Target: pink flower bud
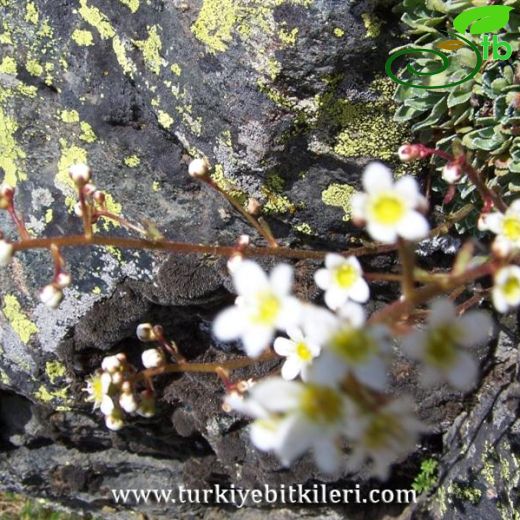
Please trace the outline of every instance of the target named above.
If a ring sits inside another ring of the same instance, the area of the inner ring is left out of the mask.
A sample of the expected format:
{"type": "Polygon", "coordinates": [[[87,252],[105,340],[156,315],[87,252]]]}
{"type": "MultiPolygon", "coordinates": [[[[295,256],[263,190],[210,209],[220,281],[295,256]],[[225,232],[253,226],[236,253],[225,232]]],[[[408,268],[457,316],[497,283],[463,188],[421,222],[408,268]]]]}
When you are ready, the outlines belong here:
{"type": "Polygon", "coordinates": [[[70,167],[69,172],[69,176],[78,187],[82,187],[90,181],[91,177],[91,171],[89,167],[85,164],[75,164],[70,167]]]}
{"type": "Polygon", "coordinates": [[[55,280],[55,285],[61,289],[63,289],[67,287],[71,284],[71,278],[70,274],[62,272],[58,274],[55,280]]]}
{"type": "Polygon", "coordinates": [[[446,164],[443,168],[442,173],[442,177],[446,182],[450,184],[454,184],[458,183],[461,179],[463,175],[463,171],[459,164],[452,162],[446,164]]]}
{"type": "Polygon", "coordinates": [[[417,145],[410,144],[406,144],[401,146],[398,150],[398,156],[401,161],[405,162],[409,162],[417,160],[422,158],[421,147],[417,145]]]}
{"type": "Polygon", "coordinates": [[[191,162],[188,169],[189,175],[195,178],[206,178],[209,173],[209,164],[206,158],[200,158],[192,161],[191,162]]]}
{"type": "Polygon", "coordinates": [[[63,298],[63,293],[61,289],[52,284],[49,284],[42,289],[40,293],[40,299],[42,303],[49,307],[53,309],[57,308],[61,302],[63,298]]]}

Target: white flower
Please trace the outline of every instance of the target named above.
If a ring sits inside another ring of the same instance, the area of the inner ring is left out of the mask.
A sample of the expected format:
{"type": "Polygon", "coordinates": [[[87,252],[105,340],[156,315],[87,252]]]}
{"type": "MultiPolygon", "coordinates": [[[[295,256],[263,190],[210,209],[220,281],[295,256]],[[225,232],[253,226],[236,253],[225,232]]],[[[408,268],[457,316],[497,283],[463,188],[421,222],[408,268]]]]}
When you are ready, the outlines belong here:
{"type": "Polygon", "coordinates": [[[352,452],[347,461],[348,467],[352,472],[366,466],[366,459],[371,459],[372,465],[369,472],[383,480],[387,479],[391,464],[415,449],[419,434],[427,429],[415,416],[413,410],[414,406],[412,401],[407,398],[399,398],[381,407],[375,411],[364,410],[355,415],[348,423],[347,435],[352,441],[352,452]]]}
{"type": "Polygon", "coordinates": [[[4,267],[8,265],[13,257],[14,250],[13,245],[2,239],[0,239],[0,267],[4,267]]]}
{"type": "Polygon", "coordinates": [[[108,429],[115,431],[121,430],[124,426],[123,415],[121,411],[115,408],[110,415],[105,416],[105,424],[108,429]]]}
{"type": "Polygon", "coordinates": [[[311,317],[306,319],[305,331],[321,330],[318,336],[316,332],[309,332],[323,347],[321,355],[315,360],[309,370],[309,376],[312,380],[325,384],[335,385],[343,382],[350,373],[362,383],[377,390],[384,390],[387,385],[387,375],[385,359],[390,349],[388,330],[383,326],[369,326],[364,324],[365,319],[364,312],[359,304],[349,302],[338,311],[338,316],[334,320],[319,318],[315,320],[311,317]]]}
{"type": "Polygon", "coordinates": [[[91,171],[89,167],[85,164],[75,164],[70,167],[69,172],[70,177],[77,186],[82,186],[86,184],[90,181],[91,175],[91,171]]]}
{"type": "Polygon", "coordinates": [[[113,356],[108,356],[104,358],[103,359],[101,365],[102,370],[106,372],[112,373],[117,371],[121,369],[122,365],[121,361],[117,355],[111,355],[113,356]]]}
{"type": "Polygon", "coordinates": [[[462,179],[463,173],[462,169],[460,165],[456,163],[447,163],[443,168],[442,173],[442,177],[446,182],[450,184],[454,184],[458,183],[462,179]]]}
{"type": "Polygon", "coordinates": [[[242,260],[232,272],[234,285],[238,295],[234,305],[220,313],[214,321],[213,330],[216,337],[221,340],[226,341],[241,338],[247,354],[251,357],[257,357],[272,341],[276,329],[284,330],[298,324],[301,306],[297,299],[290,295],[292,280],[292,268],[285,264],[280,264],[273,269],[269,277],[265,273],[258,264],[250,260],[242,260]]]}
{"type": "Polygon", "coordinates": [[[402,177],[393,184],[392,172],[381,163],[372,163],[365,169],[362,180],[365,193],[355,193],[351,199],[352,213],[354,220],[361,222],[366,222],[368,232],[372,238],[384,243],[394,243],[399,236],[405,239],[416,241],[425,238],[429,231],[428,223],[423,215],[417,211],[427,208],[427,200],[419,193],[417,183],[414,178],[407,176],[402,177]]]}
{"type": "Polygon", "coordinates": [[[507,256],[510,252],[520,250],[520,199],[514,200],[504,214],[497,212],[489,214],[480,222],[481,229],[488,229],[497,235],[493,245],[493,250],[502,256],[507,256]]]}
{"type": "Polygon", "coordinates": [[[52,284],[49,284],[43,288],[40,292],[40,299],[42,303],[49,307],[53,309],[57,308],[61,302],[63,298],[63,291],[52,284]]]}
{"type": "Polygon", "coordinates": [[[403,351],[412,359],[420,360],[424,364],[421,382],[426,386],[431,386],[445,380],[453,387],[462,391],[468,390],[472,388],[478,376],[478,363],[466,349],[484,341],[488,336],[492,323],[488,314],[483,311],[469,311],[461,317],[457,317],[455,305],[449,298],[440,298],[432,304],[431,311],[426,328],[411,334],[403,340],[403,351]]]}
{"type": "Polygon", "coordinates": [[[101,413],[106,416],[112,414],[115,408],[115,405],[111,397],[107,395],[103,395],[102,401],[100,405],[100,409],[101,413]]]}
{"type": "Polygon", "coordinates": [[[289,339],[280,337],[275,340],[273,346],[276,353],[287,358],[282,367],[281,374],[284,379],[291,380],[296,378],[300,373],[303,380],[307,379],[307,370],[315,357],[319,355],[321,349],[319,345],[305,337],[299,328],[289,328],[287,332],[289,339]]]}
{"type": "Polygon", "coordinates": [[[100,408],[105,397],[108,396],[111,384],[111,375],[105,372],[98,372],[90,377],[87,381],[87,386],[84,390],[89,394],[86,400],[92,402],[94,409],[100,408]]]}
{"type": "Polygon", "coordinates": [[[164,365],[166,361],[164,353],[161,349],[149,349],[143,352],[141,356],[142,361],[144,368],[155,368],[164,365]]]}
{"type": "Polygon", "coordinates": [[[324,298],[327,305],[330,309],[335,310],[345,303],[350,299],[362,303],[366,302],[369,297],[369,288],[362,276],[362,269],[357,259],[352,256],[346,258],[338,254],[331,253],[326,255],[325,262],[326,268],[317,270],[314,277],[317,286],[326,291],[324,298]]]}
{"type": "Polygon", "coordinates": [[[258,382],[250,391],[250,399],[260,411],[258,418],[251,426],[251,440],[256,447],[264,451],[273,451],[284,465],[288,465],[307,450],[312,449],[316,463],[322,471],[332,473],[338,468],[340,453],[337,446],[337,440],[345,430],[351,405],[344,394],[333,388],[310,383],[302,383],[276,378],[271,378],[258,382]]]}
{"type": "Polygon", "coordinates": [[[504,313],[520,305],[520,266],[512,265],[500,269],[494,276],[494,285],[492,291],[492,297],[493,303],[498,312],[504,313]]]}

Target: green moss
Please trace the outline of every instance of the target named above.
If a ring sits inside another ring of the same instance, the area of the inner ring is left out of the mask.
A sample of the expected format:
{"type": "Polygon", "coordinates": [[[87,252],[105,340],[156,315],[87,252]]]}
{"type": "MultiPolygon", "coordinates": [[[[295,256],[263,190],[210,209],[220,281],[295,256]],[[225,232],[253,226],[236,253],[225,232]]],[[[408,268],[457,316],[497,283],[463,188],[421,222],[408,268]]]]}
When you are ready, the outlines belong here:
{"type": "Polygon", "coordinates": [[[4,181],[12,186],[16,186],[17,182],[27,178],[27,174],[19,168],[20,162],[26,158],[26,154],[17,143],[15,138],[15,134],[18,129],[18,124],[14,119],[8,116],[0,105],[0,167],[4,172],[4,181]]]}
{"type": "Polygon", "coordinates": [[[82,141],[89,143],[94,143],[97,139],[97,137],[90,124],[84,121],[83,121],[81,122],[80,123],[81,133],[79,137],[82,141]]]}
{"type": "Polygon", "coordinates": [[[133,43],[142,51],[145,64],[147,68],[156,74],[159,74],[163,63],[163,58],[161,57],[162,43],[158,31],[158,26],[155,25],[148,29],[148,38],[144,40],[134,40],[133,43]]]}
{"type": "Polygon", "coordinates": [[[66,123],[72,124],[73,123],[78,123],[80,120],[79,113],[75,110],[63,110],[60,116],[62,121],[66,123]]]}
{"type": "Polygon", "coordinates": [[[87,23],[97,29],[102,39],[106,40],[115,36],[115,31],[112,25],[106,16],[96,7],[89,6],[87,0],[80,0],[80,5],[79,14],[87,23]]]}
{"type": "Polygon", "coordinates": [[[333,31],[334,35],[338,38],[342,38],[345,34],[345,32],[342,28],[338,27],[336,27],[333,31]]]}
{"type": "Polygon", "coordinates": [[[45,366],[45,371],[51,383],[51,384],[55,384],[56,380],[63,378],[66,374],[66,368],[61,362],[57,361],[48,361],[45,366]]]}
{"type": "Polygon", "coordinates": [[[136,13],[138,10],[140,6],[140,1],[138,0],[119,0],[120,2],[129,8],[132,13],[136,13]]]}
{"type": "Polygon", "coordinates": [[[7,294],[4,298],[4,305],[2,310],[4,315],[10,324],[12,328],[20,338],[22,342],[26,344],[30,341],[31,337],[39,331],[38,327],[31,321],[23,310],[16,296],[7,294]]]}
{"type": "Polygon", "coordinates": [[[480,489],[460,484],[454,483],[452,487],[452,492],[453,496],[463,501],[469,502],[474,505],[477,505],[480,501],[482,496],[482,492],[480,489]]]}
{"type": "Polygon", "coordinates": [[[136,154],[132,154],[134,155],[129,156],[124,159],[124,164],[130,168],[134,168],[140,165],[141,161],[138,155],[136,154]]]}
{"type": "Polygon", "coordinates": [[[0,73],[11,75],[16,75],[17,73],[17,66],[16,62],[13,58],[9,56],[5,56],[0,64],[0,73]]]}
{"type": "Polygon", "coordinates": [[[209,51],[213,53],[226,51],[229,43],[232,39],[232,31],[237,21],[238,11],[239,7],[235,0],[204,0],[201,9],[197,18],[191,29],[196,38],[206,45],[209,51]]]}
{"type": "Polygon", "coordinates": [[[93,36],[91,31],[87,30],[76,29],[72,34],[71,38],[75,41],[77,45],[86,47],[94,45],[93,36]]]}
{"type": "Polygon", "coordinates": [[[365,13],[361,15],[366,31],[366,37],[376,38],[380,35],[382,22],[376,16],[371,13],[365,13]]]}
{"type": "Polygon", "coordinates": [[[322,192],[322,199],[323,203],[329,206],[333,206],[340,207],[344,210],[345,214],[343,218],[344,221],[349,221],[351,217],[351,205],[350,203],[352,196],[356,191],[354,187],[346,184],[331,184],[327,189],[322,192]]]}
{"type": "Polygon", "coordinates": [[[25,20],[28,22],[34,24],[32,25],[37,25],[39,20],[39,13],[37,8],[34,2],[28,2],[26,6],[26,11],[25,20]]]}
{"type": "Polygon", "coordinates": [[[38,60],[34,59],[28,59],[26,63],[26,70],[32,75],[36,77],[40,77],[43,74],[44,70],[43,66],[40,64],[38,60]]]}
{"type": "Polygon", "coordinates": [[[173,125],[174,121],[172,117],[167,113],[161,110],[159,110],[158,115],[158,121],[161,126],[167,129],[168,129],[173,125]]]}
{"type": "Polygon", "coordinates": [[[130,77],[132,77],[136,71],[136,67],[132,60],[127,56],[125,43],[117,35],[113,38],[112,43],[113,48],[116,58],[124,73],[130,77]]]}

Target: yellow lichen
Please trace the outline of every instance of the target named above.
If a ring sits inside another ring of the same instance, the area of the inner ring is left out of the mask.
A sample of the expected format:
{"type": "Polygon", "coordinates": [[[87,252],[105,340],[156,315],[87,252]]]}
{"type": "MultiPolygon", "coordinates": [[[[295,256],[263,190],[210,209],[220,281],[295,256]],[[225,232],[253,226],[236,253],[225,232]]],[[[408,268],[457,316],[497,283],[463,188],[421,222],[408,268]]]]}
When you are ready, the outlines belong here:
{"type": "Polygon", "coordinates": [[[127,57],[125,43],[116,35],[113,39],[112,43],[114,52],[117,60],[123,71],[127,76],[133,77],[136,70],[136,67],[132,60],[127,57]]]}
{"type": "Polygon", "coordinates": [[[161,110],[158,113],[158,121],[160,125],[167,129],[168,129],[173,125],[174,121],[172,117],[167,113],[161,110]]]}
{"type": "Polygon", "coordinates": [[[285,45],[291,47],[293,47],[296,43],[299,30],[298,28],[294,28],[290,31],[288,31],[283,28],[279,31],[278,37],[279,36],[281,42],[285,45]]]}
{"type": "Polygon", "coordinates": [[[283,194],[285,183],[284,179],[275,173],[271,172],[266,178],[266,182],[261,191],[266,199],[262,210],[267,214],[275,213],[276,214],[295,213],[297,208],[294,203],[290,201],[288,197],[283,194]]]}
{"type": "Polygon", "coordinates": [[[11,75],[16,75],[17,73],[17,66],[16,62],[13,58],[9,56],[5,56],[0,64],[0,73],[11,75]]]}
{"type": "Polygon", "coordinates": [[[50,208],[46,211],[44,219],[46,224],[49,224],[53,219],[53,210],[50,208]]]}
{"type": "MultiPolygon", "coordinates": [[[[106,198],[105,202],[107,210],[111,213],[120,216],[122,213],[122,205],[114,200],[113,196],[109,193],[105,193],[106,198]]],[[[120,227],[120,223],[104,218],[106,217],[101,217],[103,221],[102,226],[105,230],[109,230],[111,226],[114,227],[120,227]]]]}
{"type": "Polygon", "coordinates": [[[157,192],[160,191],[160,183],[158,181],[154,181],[152,184],[152,190],[153,192],[157,192]]]}
{"type": "Polygon", "coordinates": [[[72,34],[72,38],[76,43],[77,45],[82,46],[90,46],[94,45],[93,36],[91,31],[87,30],[76,29],[72,34]]]}
{"type": "Polygon", "coordinates": [[[81,133],[79,137],[82,141],[89,143],[94,143],[97,139],[97,137],[90,124],[84,121],[83,120],[80,124],[81,133]]]}
{"type": "Polygon", "coordinates": [[[80,0],[80,5],[79,14],[87,23],[97,29],[102,39],[106,40],[115,36],[115,31],[112,25],[106,16],[96,7],[89,6],[86,0],[80,0]]]}
{"type": "Polygon", "coordinates": [[[26,63],[26,70],[32,75],[36,77],[38,77],[42,75],[44,70],[42,65],[35,59],[28,59],[26,63]]]}
{"type": "Polygon", "coordinates": [[[42,384],[34,394],[37,399],[44,403],[49,404],[53,402],[59,402],[63,405],[55,407],[57,411],[66,411],[70,410],[70,406],[66,406],[70,401],[68,393],[69,389],[69,385],[59,390],[50,391],[42,384]]]}
{"type": "Polygon", "coordinates": [[[74,205],[76,204],[76,188],[68,173],[70,168],[74,164],[82,163],[87,164],[87,151],[75,145],[68,145],[64,139],[60,139],[61,155],[58,164],[58,172],[55,178],[55,186],[66,196],[65,203],[69,211],[73,212],[74,205]]]}
{"type": "Polygon", "coordinates": [[[215,165],[215,166],[211,176],[214,182],[223,190],[231,196],[241,204],[245,205],[249,197],[247,193],[239,189],[234,185],[232,181],[227,178],[224,173],[224,167],[220,164],[215,165]]]}
{"type": "Polygon", "coordinates": [[[371,13],[365,13],[361,15],[366,31],[366,37],[376,38],[380,35],[382,22],[376,16],[371,13]]]}
{"type": "Polygon", "coordinates": [[[120,2],[129,8],[132,13],[134,13],[138,11],[140,4],[139,0],[119,0],[120,2]]]}
{"type": "Polygon", "coordinates": [[[356,191],[353,187],[345,184],[331,184],[327,189],[322,192],[322,199],[323,203],[329,206],[333,206],[340,207],[344,210],[345,214],[343,218],[344,221],[349,221],[351,217],[351,207],[350,203],[352,196],[356,191]]]}
{"type": "Polygon", "coordinates": [[[28,318],[27,314],[23,311],[19,302],[16,296],[8,294],[4,298],[3,314],[9,322],[12,328],[20,338],[22,342],[26,344],[30,341],[31,337],[39,331],[38,327],[28,318]]]}
{"type": "Polygon", "coordinates": [[[32,25],[37,25],[39,20],[39,13],[37,8],[34,2],[28,2],[26,6],[26,11],[25,20],[28,22],[34,24],[32,25]]]}
{"type": "Polygon", "coordinates": [[[75,110],[63,110],[60,115],[62,121],[66,123],[70,123],[70,124],[79,122],[80,120],[79,113],[75,110]]]}
{"type": "Polygon", "coordinates": [[[179,64],[175,63],[173,64],[172,64],[170,68],[171,72],[178,76],[180,76],[182,71],[181,67],[179,64]]]}
{"type": "Polygon", "coordinates": [[[26,180],[27,174],[20,169],[19,163],[26,158],[26,154],[18,145],[15,138],[15,134],[18,129],[17,122],[12,118],[7,116],[4,110],[0,106],[0,168],[4,173],[3,181],[15,187],[19,180],[26,180]]]}
{"type": "Polygon", "coordinates": [[[125,158],[124,159],[124,164],[130,168],[134,168],[140,165],[140,159],[138,155],[134,154],[125,158]]]}
{"type": "Polygon", "coordinates": [[[294,226],[294,229],[299,232],[306,235],[312,235],[313,233],[313,231],[309,224],[305,223],[301,223],[294,226]]]}
{"type": "Polygon", "coordinates": [[[341,28],[340,27],[336,27],[333,32],[334,34],[337,38],[341,38],[345,35],[345,31],[341,28]]]}
{"type": "Polygon", "coordinates": [[[156,74],[160,74],[161,66],[164,64],[161,56],[162,44],[158,31],[158,26],[155,25],[148,29],[148,38],[144,40],[134,40],[133,43],[141,50],[146,67],[156,74]]]}
{"type": "Polygon", "coordinates": [[[57,361],[48,361],[45,366],[45,371],[51,383],[54,384],[58,379],[63,378],[66,374],[66,368],[61,362],[57,361]]]}

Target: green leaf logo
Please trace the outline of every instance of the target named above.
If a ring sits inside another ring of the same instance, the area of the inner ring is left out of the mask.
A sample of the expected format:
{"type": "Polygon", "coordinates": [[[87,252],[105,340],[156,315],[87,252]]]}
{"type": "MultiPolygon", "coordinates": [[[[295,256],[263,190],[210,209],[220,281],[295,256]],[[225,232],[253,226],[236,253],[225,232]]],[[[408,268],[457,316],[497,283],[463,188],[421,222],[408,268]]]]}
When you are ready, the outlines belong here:
{"type": "Polygon", "coordinates": [[[513,7],[501,5],[488,6],[478,7],[467,10],[458,15],[454,20],[454,27],[460,33],[465,33],[470,27],[470,33],[476,35],[486,33],[494,33],[505,27],[509,21],[510,13],[513,7]]]}

